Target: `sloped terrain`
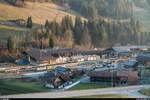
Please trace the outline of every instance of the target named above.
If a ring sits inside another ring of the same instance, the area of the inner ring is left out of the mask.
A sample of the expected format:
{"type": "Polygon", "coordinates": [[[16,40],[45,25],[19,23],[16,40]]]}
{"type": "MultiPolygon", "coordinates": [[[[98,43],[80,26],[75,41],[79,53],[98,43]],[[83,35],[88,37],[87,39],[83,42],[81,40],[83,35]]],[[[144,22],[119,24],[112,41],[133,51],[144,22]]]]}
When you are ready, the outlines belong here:
{"type": "Polygon", "coordinates": [[[0,20],[9,20],[22,18],[23,19],[27,19],[28,16],[32,16],[33,22],[37,24],[44,24],[47,19],[50,21],[54,20],[56,18],[57,21],[61,21],[62,18],[67,15],[74,17],[72,18],[74,19],[77,14],[76,12],[74,15],[74,11],[68,10],[53,3],[47,3],[31,2],[26,2],[26,6],[23,8],[13,6],[8,4],[4,2],[0,2],[0,20]]]}
{"type": "Polygon", "coordinates": [[[139,20],[142,26],[144,31],[150,32],[150,10],[138,7],[134,7],[134,17],[138,20],[139,20]]]}
{"type": "MultiPolygon", "coordinates": [[[[61,22],[61,20],[64,16],[68,15],[72,17],[74,23],[75,16],[78,15],[80,16],[77,12],[70,10],[64,8],[53,3],[48,3],[30,2],[26,2],[26,6],[22,8],[21,7],[17,7],[13,6],[6,2],[2,1],[0,1],[0,42],[2,43],[6,43],[7,37],[11,35],[11,36],[15,36],[20,38],[20,37],[22,38],[27,34],[30,32],[32,32],[36,29],[41,27],[41,24],[44,25],[46,20],[52,21],[56,19],[58,21],[56,22],[61,22]],[[25,27],[16,26],[14,23],[14,25],[8,21],[11,20],[22,19],[27,20],[28,16],[31,16],[33,21],[34,25],[32,29],[28,29],[25,27]],[[6,23],[7,21],[7,25],[6,23]]],[[[81,17],[84,19],[86,18],[81,17]]]]}

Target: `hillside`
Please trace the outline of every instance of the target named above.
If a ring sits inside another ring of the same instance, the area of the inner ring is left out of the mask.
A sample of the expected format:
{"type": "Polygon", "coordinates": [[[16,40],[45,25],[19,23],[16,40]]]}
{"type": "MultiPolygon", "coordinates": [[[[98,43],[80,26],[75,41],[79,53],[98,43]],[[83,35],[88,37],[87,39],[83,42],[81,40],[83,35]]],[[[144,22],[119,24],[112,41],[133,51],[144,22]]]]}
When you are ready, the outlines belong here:
{"type": "MultiPolygon", "coordinates": [[[[43,49],[51,47],[51,48],[55,47],[66,48],[77,48],[84,49],[104,47],[109,47],[115,45],[139,45],[146,44],[150,39],[148,38],[150,35],[146,33],[140,34],[146,29],[142,29],[140,23],[142,23],[136,19],[141,20],[137,17],[141,13],[147,13],[140,10],[138,11],[136,4],[130,0],[107,0],[109,1],[101,0],[97,0],[93,1],[87,0],[65,0],[61,1],[57,0],[51,0],[53,1],[40,3],[41,2],[25,2],[25,5],[21,7],[14,6],[10,3],[0,1],[0,35],[1,35],[0,39],[0,43],[6,46],[7,39],[11,34],[13,41],[14,39],[16,47],[24,47],[22,48],[28,47],[39,48],[43,49]],[[27,18],[30,16],[32,17],[33,27],[31,28],[26,28],[25,24],[21,25],[17,23],[16,19],[22,20],[23,19],[22,23],[27,22],[27,18]],[[133,18],[133,13],[137,15],[134,16],[138,19],[133,18]],[[134,3],[135,8],[132,7],[134,3]],[[89,21],[82,21],[87,20],[89,21]]],[[[142,24],[142,27],[146,27],[143,25],[149,25],[148,24],[142,24]]],[[[146,22],[147,18],[145,21],[146,22]]]]}
{"type": "MultiPolygon", "coordinates": [[[[58,23],[59,22],[60,22],[63,17],[67,15],[71,16],[73,19],[73,23],[76,15],[77,15],[81,16],[76,12],[71,10],[68,10],[64,8],[53,3],[48,3],[30,2],[26,2],[26,3],[25,7],[22,8],[13,6],[8,3],[4,2],[5,1],[0,1],[0,43],[6,43],[7,38],[11,35],[12,36],[14,37],[14,35],[19,42],[20,38],[22,38],[23,39],[29,32],[33,32],[41,26],[40,24],[44,25],[46,20],[49,20],[50,22],[56,19],[58,23]],[[32,16],[32,20],[34,24],[33,28],[32,29],[28,29],[25,27],[16,26],[15,24],[9,22],[8,20],[12,20],[21,19],[27,20],[28,16],[32,16]]],[[[84,17],[83,19],[85,19],[84,17]]]]}
{"type": "Polygon", "coordinates": [[[133,4],[132,0],[63,0],[63,2],[60,0],[53,0],[53,1],[61,3],[67,4],[71,7],[70,8],[78,12],[87,18],[92,18],[92,19],[97,17],[99,16],[115,18],[128,18],[132,16],[132,4],[133,4]]]}
{"type": "Polygon", "coordinates": [[[19,18],[27,19],[28,16],[32,16],[33,22],[37,24],[44,24],[47,19],[50,21],[54,20],[56,17],[57,21],[61,21],[62,18],[67,15],[72,16],[73,18],[78,14],[76,13],[75,12],[70,10],[68,11],[64,8],[57,5],[53,3],[47,3],[31,2],[26,2],[26,6],[22,8],[13,6],[5,2],[2,2],[1,0],[0,5],[0,20],[20,19],[19,18]]]}
{"type": "Polygon", "coordinates": [[[149,9],[145,8],[146,9],[138,7],[134,7],[134,17],[138,20],[140,21],[141,25],[142,26],[144,31],[149,32],[150,32],[150,13],[149,9]]]}

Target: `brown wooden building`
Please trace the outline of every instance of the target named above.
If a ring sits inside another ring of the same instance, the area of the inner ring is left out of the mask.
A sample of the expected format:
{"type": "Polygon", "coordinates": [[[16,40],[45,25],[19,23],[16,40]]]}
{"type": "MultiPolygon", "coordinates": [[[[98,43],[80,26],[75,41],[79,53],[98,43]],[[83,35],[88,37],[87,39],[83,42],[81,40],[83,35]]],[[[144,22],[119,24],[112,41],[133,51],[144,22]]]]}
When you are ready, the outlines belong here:
{"type": "Polygon", "coordinates": [[[138,72],[136,71],[118,71],[112,72],[98,71],[92,71],[88,73],[88,76],[90,76],[90,81],[93,82],[109,82],[107,83],[113,82],[114,87],[115,86],[125,84],[135,84],[138,78],[138,72]]]}
{"type": "Polygon", "coordinates": [[[140,65],[141,64],[148,65],[149,67],[150,63],[150,53],[146,53],[148,54],[142,54],[138,55],[136,59],[140,65]]]}
{"type": "Polygon", "coordinates": [[[24,58],[23,57],[24,61],[25,62],[29,62],[31,64],[56,64],[56,59],[60,57],[60,56],[63,57],[70,57],[74,55],[78,55],[77,54],[76,50],[72,49],[48,49],[42,50],[38,49],[34,49],[32,50],[25,51],[23,52],[24,58]]]}

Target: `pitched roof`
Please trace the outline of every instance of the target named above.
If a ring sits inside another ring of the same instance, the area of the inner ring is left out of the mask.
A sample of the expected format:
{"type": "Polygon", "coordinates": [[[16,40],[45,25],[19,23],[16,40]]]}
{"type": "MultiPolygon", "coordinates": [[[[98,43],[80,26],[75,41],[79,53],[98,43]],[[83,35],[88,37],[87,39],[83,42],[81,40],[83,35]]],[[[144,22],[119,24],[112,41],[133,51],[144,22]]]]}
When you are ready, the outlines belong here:
{"type": "Polygon", "coordinates": [[[54,82],[56,80],[57,76],[55,76],[55,74],[51,71],[50,71],[46,73],[46,77],[45,81],[48,82],[54,82]]]}
{"type": "Polygon", "coordinates": [[[68,68],[62,67],[61,66],[57,66],[55,69],[55,70],[60,71],[62,71],[63,72],[68,70],[68,68]]]}
{"type": "Polygon", "coordinates": [[[138,62],[136,60],[129,60],[125,62],[125,65],[129,66],[133,66],[138,62]]]}
{"type": "Polygon", "coordinates": [[[129,76],[129,72],[127,71],[118,71],[117,74],[118,77],[128,77],[129,76]]]}
{"type": "Polygon", "coordinates": [[[26,51],[24,52],[27,54],[36,60],[43,60],[52,59],[56,59],[56,57],[52,56],[53,54],[60,53],[69,53],[67,52],[72,53],[77,51],[73,49],[48,49],[42,50],[38,49],[35,49],[26,51]]]}
{"type": "Polygon", "coordinates": [[[115,77],[128,77],[129,73],[128,71],[118,71],[112,72],[98,71],[92,71],[88,73],[88,76],[95,77],[112,77],[112,75],[115,77]]]}
{"type": "Polygon", "coordinates": [[[88,73],[88,76],[95,77],[110,77],[113,76],[111,75],[116,76],[116,72],[111,72],[99,71],[92,71],[88,73]]]}
{"type": "Polygon", "coordinates": [[[63,79],[65,81],[69,81],[71,79],[69,75],[70,74],[62,74],[60,75],[61,79],[63,79]]]}
{"type": "Polygon", "coordinates": [[[150,54],[142,54],[138,55],[137,59],[136,57],[137,61],[145,62],[149,62],[150,60],[150,54]]]}
{"type": "Polygon", "coordinates": [[[85,51],[86,50],[82,51],[79,51],[80,54],[85,55],[98,55],[102,53],[104,51],[98,50],[89,50],[85,51]]]}
{"type": "Polygon", "coordinates": [[[76,75],[79,75],[85,73],[81,70],[76,70],[72,72],[76,75]]]}
{"type": "Polygon", "coordinates": [[[133,49],[148,49],[150,47],[146,46],[120,46],[116,47],[113,47],[114,50],[118,52],[130,52],[132,48],[133,49]]]}

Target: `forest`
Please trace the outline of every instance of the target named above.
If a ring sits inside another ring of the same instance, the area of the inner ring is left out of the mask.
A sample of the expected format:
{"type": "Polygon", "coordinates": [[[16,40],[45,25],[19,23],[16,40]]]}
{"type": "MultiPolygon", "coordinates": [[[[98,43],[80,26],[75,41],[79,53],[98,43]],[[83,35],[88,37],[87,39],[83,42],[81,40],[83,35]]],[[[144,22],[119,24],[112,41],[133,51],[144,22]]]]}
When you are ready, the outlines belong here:
{"type": "Polygon", "coordinates": [[[65,3],[69,4],[70,8],[74,10],[79,12],[80,13],[84,16],[88,18],[94,18],[99,16],[115,18],[128,18],[132,16],[132,9],[133,11],[132,6],[133,2],[129,0],[53,0],[53,2],[65,3]]]}
{"type": "MultiPolygon", "coordinates": [[[[31,47],[32,48],[39,48],[43,49],[48,48],[75,48],[83,50],[87,49],[100,48],[105,48],[117,45],[144,45],[149,42],[150,42],[150,34],[147,32],[143,32],[141,28],[142,27],[139,20],[136,20],[133,16],[133,6],[141,6],[142,2],[141,4],[140,0],[26,0],[28,1],[32,1],[45,2],[49,1],[63,6],[67,4],[70,9],[72,9],[79,13],[86,18],[87,18],[87,20],[83,20],[82,21],[81,16],[76,16],[75,21],[74,23],[72,17],[68,16],[65,16],[59,24],[56,20],[50,22],[47,20],[45,21],[45,25],[40,28],[35,30],[34,32],[30,32],[21,42],[17,44],[18,46],[21,50],[27,48],[31,47]],[[110,20],[106,20],[105,18],[110,18],[110,20]]],[[[147,4],[148,5],[149,5],[149,1],[148,0],[144,0],[147,4]]],[[[32,25],[28,24],[28,28],[32,28],[32,25]]],[[[8,41],[13,40],[9,36],[8,41]]],[[[30,23],[32,20],[32,18],[30,18],[30,23]]],[[[16,45],[14,41],[13,43],[16,45]]],[[[21,1],[24,2],[25,0],[21,1]]]]}
{"type": "Polygon", "coordinates": [[[113,22],[107,21],[104,20],[99,18],[99,20],[97,21],[93,20],[85,21],[83,21],[78,15],[75,20],[75,24],[73,24],[72,18],[68,16],[66,16],[63,18],[61,23],[57,23],[56,21],[50,22],[48,20],[45,22],[45,26],[40,29],[38,29],[34,32],[30,34],[30,35],[26,37],[26,41],[23,41],[26,45],[23,46],[29,46],[26,44],[30,44],[32,47],[37,48],[42,48],[40,49],[57,47],[66,48],[70,48],[87,49],[104,47],[108,47],[113,46],[117,44],[122,45],[126,45],[130,44],[135,45],[140,45],[145,44],[148,40],[149,42],[149,34],[145,32],[143,33],[141,33],[141,28],[139,21],[137,21],[132,17],[131,17],[129,22],[123,23],[125,22],[117,21],[113,22]],[[30,42],[30,43],[27,42],[31,41],[30,42]]]}

